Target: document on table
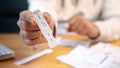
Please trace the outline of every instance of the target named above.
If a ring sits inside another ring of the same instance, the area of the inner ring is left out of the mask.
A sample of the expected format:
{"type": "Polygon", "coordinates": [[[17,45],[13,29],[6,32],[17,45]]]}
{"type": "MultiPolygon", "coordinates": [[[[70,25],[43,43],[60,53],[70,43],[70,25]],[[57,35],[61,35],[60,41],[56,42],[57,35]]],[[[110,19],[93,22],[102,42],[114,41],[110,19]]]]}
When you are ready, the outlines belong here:
{"type": "Polygon", "coordinates": [[[110,59],[108,59],[103,63],[105,64],[102,64],[100,68],[120,68],[120,48],[118,47],[116,47],[110,44],[104,43],[98,43],[98,44],[91,48],[91,49],[100,53],[105,54],[110,57],[108,58],[110,59]]]}
{"type": "Polygon", "coordinates": [[[98,43],[100,44],[96,44],[95,47],[91,48],[86,48],[82,46],[78,46],[72,50],[69,54],[56,57],[57,59],[76,68],[120,68],[120,63],[119,59],[120,61],[120,55],[118,54],[119,52],[120,53],[119,48],[112,46],[109,45],[105,43],[98,43]],[[107,50],[104,48],[108,48],[108,50],[107,50]],[[115,53],[117,50],[118,52],[118,53],[115,53]],[[105,46],[105,47],[102,47],[104,46],[105,46]]]}
{"type": "Polygon", "coordinates": [[[90,49],[98,52],[101,53],[108,55],[119,54],[120,54],[120,48],[107,43],[103,43],[101,42],[97,44],[90,48],[90,49]]]}
{"type": "Polygon", "coordinates": [[[102,65],[101,64],[99,68],[120,68],[120,55],[112,55],[110,56],[109,57],[102,65]]]}
{"type": "Polygon", "coordinates": [[[89,50],[89,49],[82,46],[78,46],[74,49],[67,55],[58,56],[57,59],[66,63],[74,67],[87,68],[95,68],[99,66],[100,64],[104,62],[104,60],[108,58],[108,56],[101,54],[97,54],[96,52],[89,50]]]}
{"type": "Polygon", "coordinates": [[[59,45],[66,46],[74,46],[81,45],[87,47],[89,46],[91,42],[88,40],[84,41],[80,40],[69,40],[63,39],[59,37],[58,39],[57,37],[57,41],[59,45]]]}

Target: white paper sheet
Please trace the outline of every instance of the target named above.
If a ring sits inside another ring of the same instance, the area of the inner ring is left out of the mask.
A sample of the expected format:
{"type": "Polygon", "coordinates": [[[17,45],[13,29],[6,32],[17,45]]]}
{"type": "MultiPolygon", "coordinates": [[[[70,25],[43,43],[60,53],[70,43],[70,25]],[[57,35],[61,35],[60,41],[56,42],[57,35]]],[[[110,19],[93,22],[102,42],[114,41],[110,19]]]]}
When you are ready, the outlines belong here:
{"type": "Polygon", "coordinates": [[[102,54],[98,54],[95,52],[88,49],[90,48],[86,48],[82,46],[77,46],[76,48],[71,51],[68,55],[58,56],[57,59],[64,62],[65,63],[70,65],[74,67],[87,68],[95,68],[99,66],[103,61],[104,63],[105,58],[106,60],[108,56],[102,54]]]}
{"type": "Polygon", "coordinates": [[[120,68],[120,55],[112,55],[98,68],[120,68]]]}
{"type": "Polygon", "coordinates": [[[99,67],[102,68],[120,68],[120,48],[112,45],[111,44],[103,43],[102,42],[95,45],[95,46],[91,48],[91,49],[100,53],[108,55],[110,57],[99,67]]]}
{"type": "Polygon", "coordinates": [[[63,39],[60,37],[58,37],[57,40],[58,44],[64,46],[74,46],[81,45],[87,47],[89,46],[91,42],[89,40],[85,41],[77,40],[69,40],[63,39]]]}
{"type": "Polygon", "coordinates": [[[100,53],[102,53],[108,55],[119,54],[120,52],[120,48],[107,43],[103,43],[101,42],[97,44],[92,47],[91,48],[91,49],[100,53]]]}
{"type": "Polygon", "coordinates": [[[78,46],[72,50],[69,54],[56,57],[57,59],[73,67],[78,68],[120,68],[120,53],[119,55],[120,51],[120,48],[113,46],[109,45],[111,44],[101,43],[99,43],[94,46],[95,47],[90,48],[86,48],[82,46],[78,46]]]}

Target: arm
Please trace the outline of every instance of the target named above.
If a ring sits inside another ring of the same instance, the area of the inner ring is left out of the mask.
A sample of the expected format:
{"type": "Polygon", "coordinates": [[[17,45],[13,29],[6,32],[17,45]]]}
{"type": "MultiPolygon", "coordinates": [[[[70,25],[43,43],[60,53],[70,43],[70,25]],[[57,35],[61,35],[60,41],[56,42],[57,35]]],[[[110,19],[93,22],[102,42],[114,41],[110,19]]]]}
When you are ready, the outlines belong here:
{"type": "MultiPolygon", "coordinates": [[[[38,29],[38,24],[37,26],[36,21],[33,17],[32,12],[30,12],[36,9],[40,9],[43,13],[43,15],[47,22],[53,32],[54,35],[55,33],[55,27],[56,21],[54,20],[56,20],[53,12],[53,15],[52,13],[52,9],[50,12],[49,7],[51,6],[47,6],[43,4],[43,2],[48,3],[50,3],[45,0],[42,2],[41,1],[41,0],[31,0],[31,1],[32,1],[33,1],[29,8],[31,11],[27,11],[29,10],[23,11],[21,12],[20,15],[19,19],[17,23],[20,29],[20,34],[22,35],[23,39],[23,40],[27,45],[31,45],[40,44],[46,42],[46,40],[42,34],[39,28],[38,29]]],[[[30,4],[30,0],[29,2],[30,4]]]]}
{"type": "Polygon", "coordinates": [[[85,35],[86,36],[92,40],[95,41],[110,41],[115,40],[119,38],[120,38],[120,18],[119,20],[120,12],[120,7],[119,9],[120,3],[119,5],[120,1],[120,0],[105,0],[105,1],[102,12],[102,16],[103,20],[95,21],[93,22],[95,23],[93,23],[82,16],[78,15],[72,19],[71,18],[69,26],[68,31],[73,31],[79,34],[85,35]]]}
{"type": "Polygon", "coordinates": [[[110,41],[115,40],[120,38],[120,7],[119,9],[120,5],[120,0],[105,0],[105,1],[102,13],[102,17],[103,21],[96,21],[95,24],[99,29],[100,31],[100,36],[96,39],[94,40],[99,41],[110,41]]]}

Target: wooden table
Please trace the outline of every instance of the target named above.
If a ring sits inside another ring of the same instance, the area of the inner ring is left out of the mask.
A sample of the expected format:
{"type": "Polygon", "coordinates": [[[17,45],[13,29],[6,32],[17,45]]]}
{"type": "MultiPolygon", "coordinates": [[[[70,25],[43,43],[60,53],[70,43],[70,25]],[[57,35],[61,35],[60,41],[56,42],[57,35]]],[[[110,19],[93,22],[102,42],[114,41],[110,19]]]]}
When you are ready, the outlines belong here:
{"type": "MultiPolygon", "coordinates": [[[[75,47],[65,46],[58,46],[54,48],[53,49],[54,52],[52,53],[41,57],[26,64],[19,66],[15,65],[14,62],[23,58],[31,55],[41,51],[47,48],[49,48],[47,44],[46,43],[44,44],[39,45],[38,49],[37,50],[33,50],[31,46],[28,46],[24,44],[20,35],[18,34],[0,34],[0,43],[1,43],[5,45],[15,51],[15,55],[16,55],[14,59],[4,60],[6,61],[0,61],[0,68],[72,68],[72,67],[68,65],[63,63],[56,59],[57,56],[65,54],[67,54],[75,47]]],[[[60,36],[65,39],[80,40],[85,40],[85,38],[81,36],[72,36],[62,35],[64,36],[60,36]]],[[[116,46],[120,46],[120,40],[116,40],[118,41],[110,42],[108,42],[115,45],[116,46]]]]}

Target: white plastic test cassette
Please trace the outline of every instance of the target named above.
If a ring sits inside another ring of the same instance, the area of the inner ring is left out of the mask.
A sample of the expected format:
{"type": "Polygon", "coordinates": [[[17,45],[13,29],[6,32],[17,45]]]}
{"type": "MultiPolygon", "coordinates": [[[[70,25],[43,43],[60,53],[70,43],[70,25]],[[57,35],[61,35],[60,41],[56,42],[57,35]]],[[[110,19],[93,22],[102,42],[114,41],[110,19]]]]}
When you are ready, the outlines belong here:
{"type": "Polygon", "coordinates": [[[44,37],[45,37],[48,42],[48,44],[50,47],[51,48],[55,47],[57,44],[57,42],[53,35],[53,34],[49,26],[43,16],[41,12],[39,11],[41,10],[37,10],[33,12],[33,15],[37,22],[38,26],[40,29],[44,37]]]}

